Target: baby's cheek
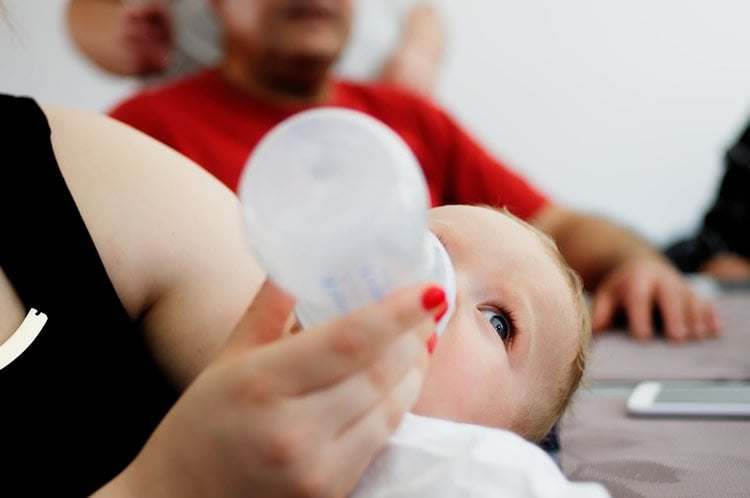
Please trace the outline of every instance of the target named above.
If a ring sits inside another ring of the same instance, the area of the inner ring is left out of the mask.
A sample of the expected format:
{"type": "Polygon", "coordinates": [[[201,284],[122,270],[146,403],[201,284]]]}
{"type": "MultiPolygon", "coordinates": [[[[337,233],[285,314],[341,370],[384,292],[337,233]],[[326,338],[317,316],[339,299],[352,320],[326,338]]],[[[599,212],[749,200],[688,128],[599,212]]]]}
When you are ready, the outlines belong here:
{"type": "Polygon", "coordinates": [[[465,327],[462,334],[445,334],[439,340],[432,356],[421,395],[413,410],[418,415],[430,416],[462,422],[509,429],[519,408],[519,401],[524,398],[523,385],[508,365],[506,354],[500,341],[489,341],[480,333],[467,333],[465,327]]]}
{"type": "Polygon", "coordinates": [[[417,414],[468,422],[474,419],[477,411],[481,411],[482,397],[481,393],[487,386],[483,385],[486,381],[477,376],[476,360],[467,355],[461,344],[445,340],[441,336],[431,357],[424,385],[419,399],[413,411],[417,414]]]}

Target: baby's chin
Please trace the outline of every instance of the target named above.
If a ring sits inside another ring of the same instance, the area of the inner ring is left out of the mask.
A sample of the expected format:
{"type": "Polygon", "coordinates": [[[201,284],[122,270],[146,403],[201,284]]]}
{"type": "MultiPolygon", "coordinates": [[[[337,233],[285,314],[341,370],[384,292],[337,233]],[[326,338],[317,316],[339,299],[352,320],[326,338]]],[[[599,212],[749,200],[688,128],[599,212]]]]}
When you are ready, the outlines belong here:
{"type": "Polygon", "coordinates": [[[494,420],[488,417],[486,413],[479,414],[478,412],[466,409],[466,407],[457,407],[455,403],[450,403],[446,404],[440,403],[435,404],[425,399],[421,398],[410,411],[417,415],[448,420],[455,422],[483,426],[498,429],[512,430],[511,423],[500,419],[494,420]]]}
{"type": "Polygon", "coordinates": [[[428,370],[422,390],[418,399],[411,411],[418,415],[434,417],[463,422],[469,422],[474,423],[474,419],[467,403],[461,402],[457,403],[455,397],[455,391],[450,387],[443,389],[436,375],[430,375],[434,366],[432,363],[428,370]]]}

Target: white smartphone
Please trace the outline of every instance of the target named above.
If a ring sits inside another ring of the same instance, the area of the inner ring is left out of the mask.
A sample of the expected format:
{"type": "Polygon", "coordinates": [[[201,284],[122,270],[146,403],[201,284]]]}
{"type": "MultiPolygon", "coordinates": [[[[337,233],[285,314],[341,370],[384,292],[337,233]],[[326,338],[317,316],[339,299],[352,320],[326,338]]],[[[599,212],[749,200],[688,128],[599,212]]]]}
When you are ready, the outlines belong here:
{"type": "Polygon", "coordinates": [[[627,401],[628,414],[644,416],[673,416],[677,417],[686,416],[709,417],[739,417],[750,418],[750,382],[746,381],[648,381],[637,384],[631,393],[627,401]]]}

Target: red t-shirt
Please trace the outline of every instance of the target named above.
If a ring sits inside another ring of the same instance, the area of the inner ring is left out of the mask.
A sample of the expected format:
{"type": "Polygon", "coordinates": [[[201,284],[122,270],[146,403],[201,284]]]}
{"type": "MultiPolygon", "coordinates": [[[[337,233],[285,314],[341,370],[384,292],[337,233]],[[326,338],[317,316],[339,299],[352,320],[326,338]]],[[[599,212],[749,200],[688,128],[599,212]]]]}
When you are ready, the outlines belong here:
{"type": "MultiPolygon", "coordinates": [[[[524,179],[493,157],[443,111],[428,101],[393,86],[336,81],[329,105],[358,110],[379,119],[397,132],[411,148],[424,171],[433,205],[454,204],[486,204],[494,206],[505,206],[519,217],[528,219],[548,202],[547,198],[524,179]]],[[[222,80],[215,69],[206,69],[186,78],[141,92],[117,105],[110,113],[112,117],[129,124],[168,145],[195,161],[235,191],[243,168],[251,151],[266,132],[288,116],[313,106],[281,106],[265,102],[241,92],[222,80]]]]}

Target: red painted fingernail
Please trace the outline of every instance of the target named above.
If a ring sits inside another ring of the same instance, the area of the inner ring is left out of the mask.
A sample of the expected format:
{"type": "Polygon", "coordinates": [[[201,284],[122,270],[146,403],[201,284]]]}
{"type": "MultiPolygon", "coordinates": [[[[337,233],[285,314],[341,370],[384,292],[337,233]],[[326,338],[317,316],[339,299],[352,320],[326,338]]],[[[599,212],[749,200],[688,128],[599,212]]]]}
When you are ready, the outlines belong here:
{"type": "Polygon", "coordinates": [[[436,345],[438,337],[436,330],[428,340],[426,344],[428,351],[431,355],[436,345]]]}
{"type": "Polygon", "coordinates": [[[444,290],[437,286],[430,286],[422,295],[422,304],[424,309],[428,311],[431,310],[446,301],[446,296],[444,290]]]}
{"type": "Polygon", "coordinates": [[[435,322],[437,323],[441,320],[448,310],[448,306],[445,302],[444,305],[439,311],[435,313],[434,318],[435,322]]]}

